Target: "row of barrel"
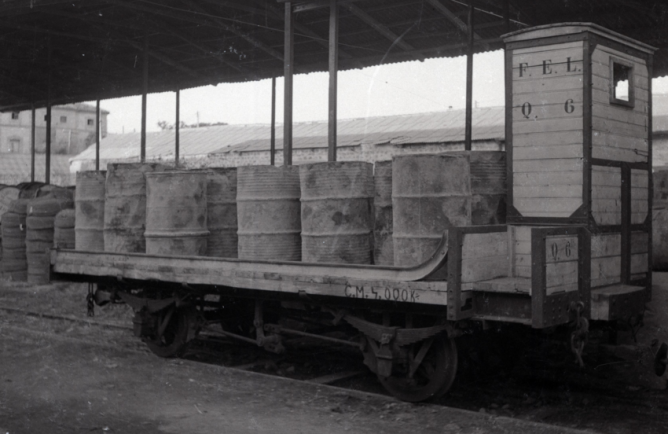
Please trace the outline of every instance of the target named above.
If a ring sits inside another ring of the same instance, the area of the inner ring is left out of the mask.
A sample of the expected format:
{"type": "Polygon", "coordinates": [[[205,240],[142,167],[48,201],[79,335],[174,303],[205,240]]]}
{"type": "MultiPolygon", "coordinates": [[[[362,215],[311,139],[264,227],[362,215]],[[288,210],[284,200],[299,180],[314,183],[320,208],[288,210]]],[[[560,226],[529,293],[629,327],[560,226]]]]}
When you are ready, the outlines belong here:
{"type": "Polygon", "coordinates": [[[209,256],[245,259],[410,266],[419,264],[431,256],[445,231],[452,225],[495,224],[505,221],[505,154],[501,152],[461,152],[457,153],[403,156],[375,164],[360,162],[336,162],[307,164],[300,166],[244,166],[236,168],[211,168],[204,170],[175,170],[160,164],[109,164],[106,172],[81,172],[77,174],[75,236],[75,249],[108,252],[209,256]]]}
{"type": "Polygon", "coordinates": [[[71,190],[54,186],[43,190],[41,195],[37,190],[29,195],[36,198],[28,199],[18,197],[2,207],[4,211],[0,217],[1,251],[0,270],[5,278],[15,281],[27,281],[34,284],[43,284],[49,281],[50,260],[49,253],[51,247],[74,248],[74,204],[71,190]]]}

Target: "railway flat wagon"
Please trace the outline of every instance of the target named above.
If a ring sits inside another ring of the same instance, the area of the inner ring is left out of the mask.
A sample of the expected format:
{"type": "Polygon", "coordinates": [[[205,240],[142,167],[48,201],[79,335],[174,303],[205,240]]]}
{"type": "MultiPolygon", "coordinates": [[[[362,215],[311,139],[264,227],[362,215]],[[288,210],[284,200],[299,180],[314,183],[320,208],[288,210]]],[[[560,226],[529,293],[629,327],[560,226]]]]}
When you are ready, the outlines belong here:
{"type": "MultiPolygon", "coordinates": [[[[133,306],[135,332],[160,356],[177,356],[203,325],[220,323],[224,334],[280,352],[284,335],[319,337],[361,349],[365,363],[391,393],[402,400],[420,401],[446,393],[457,373],[457,338],[480,323],[511,323],[539,329],[567,328],[571,347],[579,362],[590,326],[640,318],[651,295],[651,91],[652,47],[592,24],[569,23],[531,28],[506,34],[506,207],[505,218],[457,224],[453,218],[432,245],[436,246],[422,263],[407,267],[361,264],[235,259],[215,257],[102,252],[55,249],[51,252],[52,278],[99,283],[96,298],[113,297],[133,306]],[[300,329],[279,320],[282,315],[308,320],[312,328],[300,329]],[[324,333],[332,327],[348,332],[352,339],[324,333]]],[[[441,195],[451,203],[456,194],[444,187],[441,195]]],[[[471,207],[463,212],[471,217],[471,207]]]]}

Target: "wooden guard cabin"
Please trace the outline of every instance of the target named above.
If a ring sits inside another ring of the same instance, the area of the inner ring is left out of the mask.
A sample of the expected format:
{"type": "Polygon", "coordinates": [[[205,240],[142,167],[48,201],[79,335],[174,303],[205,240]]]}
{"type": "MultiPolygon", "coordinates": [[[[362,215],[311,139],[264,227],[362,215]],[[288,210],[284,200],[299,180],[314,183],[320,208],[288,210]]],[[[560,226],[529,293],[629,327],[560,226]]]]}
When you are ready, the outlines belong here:
{"type": "Polygon", "coordinates": [[[587,316],[594,320],[610,321],[641,313],[651,296],[651,113],[651,73],[654,48],[593,24],[568,23],[543,26],[506,34],[506,145],[508,168],[508,228],[498,231],[492,228],[483,236],[481,228],[461,229],[449,252],[462,242],[462,265],[450,264],[449,285],[460,275],[462,290],[473,290],[470,305],[457,305],[458,297],[454,293],[449,307],[449,318],[459,319],[482,312],[484,318],[526,322],[540,328],[567,322],[570,318],[566,304],[581,301],[587,316]],[[494,265],[481,267],[478,258],[493,251],[499,261],[490,256],[486,261],[494,265]],[[513,292],[518,294],[507,311],[506,294],[513,292]],[[495,273],[504,277],[489,279],[495,273]],[[489,250],[488,243],[499,247],[489,250]]]}
{"type": "MultiPolygon", "coordinates": [[[[282,335],[323,336],[266,323],[265,311],[283,309],[282,300],[311,306],[302,315],[356,336],[358,340],[326,339],[361,349],[365,363],[394,396],[413,402],[445,394],[457,371],[456,338],[480,322],[519,323],[538,329],[565,325],[574,353],[580,358],[589,319],[608,322],[640,315],[650,295],[651,171],[651,78],[668,74],[668,31],[660,5],[651,8],[639,0],[611,4],[605,0],[575,2],[495,1],[405,0],[220,1],[199,0],[152,2],[120,0],[92,0],[79,4],[58,0],[19,0],[0,5],[5,20],[4,75],[0,75],[0,110],[16,110],[67,102],[142,94],[144,137],[147,92],[176,91],[178,112],[179,90],[200,85],[284,77],[284,165],[291,165],[293,74],[329,70],[329,161],[336,161],[336,71],[386,63],[467,55],[467,112],[465,129],[470,151],[473,53],[506,47],[508,197],[506,225],[451,227],[430,259],[414,267],[308,263],[54,249],[51,253],[52,278],[100,284],[95,298],[122,299],[136,309],[136,332],[158,356],[178,356],[200,328],[213,323],[224,325],[222,334],[280,352],[282,335]],[[255,328],[243,334],[227,325],[226,312],[248,313],[255,328]],[[204,295],[219,296],[218,302],[208,302],[204,295]],[[660,45],[657,53],[647,43],[660,45]]],[[[48,179],[49,145],[47,141],[46,170],[48,179]]],[[[144,158],[145,136],[140,147],[144,158]]],[[[178,159],[178,127],[175,153],[178,159]]]]}

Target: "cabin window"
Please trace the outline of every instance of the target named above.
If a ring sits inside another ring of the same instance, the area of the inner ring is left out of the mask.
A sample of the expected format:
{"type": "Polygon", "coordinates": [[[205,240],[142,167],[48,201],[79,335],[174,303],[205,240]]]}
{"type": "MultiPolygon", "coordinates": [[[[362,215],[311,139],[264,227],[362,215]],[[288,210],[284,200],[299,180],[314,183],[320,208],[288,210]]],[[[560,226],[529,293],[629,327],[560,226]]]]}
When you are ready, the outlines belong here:
{"type": "Polygon", "coordinates": [[[612,57],[610,59],[610,75],[611,79],[610,86],[610,103],[613,104],[622,105],[630,107],[634,106],[633,66],[632,62],[612,57]]]}

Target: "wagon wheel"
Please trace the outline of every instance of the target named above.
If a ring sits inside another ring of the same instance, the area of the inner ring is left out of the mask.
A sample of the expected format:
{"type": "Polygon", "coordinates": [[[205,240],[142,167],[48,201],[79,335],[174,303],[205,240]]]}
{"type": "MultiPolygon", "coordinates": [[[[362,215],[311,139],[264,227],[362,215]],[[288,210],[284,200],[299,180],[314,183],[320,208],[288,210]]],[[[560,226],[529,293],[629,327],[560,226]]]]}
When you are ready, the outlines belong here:
{"type": "Polygon", "coordinates": [[[158,331],[155,336],[145,339],[146,344],[151,351],[158,356],[166,358],[178,357],[184,354],[188,344],[192,337],[191,331],[195,326],[196,311],[191,308],[177,308],[174,307],[165,309],[156,314],[158,331]]]}
{"type": "Polygon", "coordinates": [[[453,383],[457,370],[457,362],[458,358],[456,345],[453,339],[441,335],[409,346],[405,360],[393,363],[392,375],[388,377],[378,376],[379,381],[387,391],[400,400],[410,402],[417,402],[441,396],[447,392],[453,383]],[[424,357],[414,370],[413,376],[410,375],[411,365],[415,363],[426,350],[424,357]]]}

